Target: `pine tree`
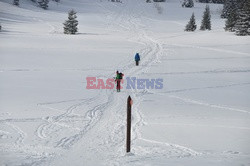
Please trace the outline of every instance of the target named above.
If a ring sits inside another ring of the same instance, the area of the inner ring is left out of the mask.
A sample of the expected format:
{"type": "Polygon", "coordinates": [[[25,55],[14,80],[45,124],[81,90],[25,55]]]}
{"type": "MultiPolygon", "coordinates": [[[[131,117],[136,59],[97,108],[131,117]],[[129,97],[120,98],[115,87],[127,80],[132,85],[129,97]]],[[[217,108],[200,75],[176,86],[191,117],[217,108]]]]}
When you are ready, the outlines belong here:
{"type": "Polygon", "coordinates": [[[223,28],[227,31],[235,31],[235,25],[238,19],[238,10],[236,5],[234,5],[230,10],[230,12],[228,12],[226,21],[225,22],[225,28],[223,28]]]}
{"type": "Polygon", "coordinates": [[[208,5],[207,4],[204,12],[203,17],[201,24],[200,30],[211,30],[211,18],[210,9],[208,5]]]}
{"type": "Polygon", "coordinates": [[[45,9],[49,8],[48,7],[49,0],[37,0],[37,2],[40,6],[41,8],[45,9]]]}
{"type": "Polygon", "coordinates": [[[19,0],[13,0],[13,5],[19,6],[19,0]]]}
{"type": "Polygon", "coordinates": [[[236,22],[235,27],[236,35],[241,36],[243,36],[250,35],[250,0],[241,0],[242,4],[241,2],[240,7],[238,13],[238,18],[236,22]]]}
{"type": "Polygon", "coordinates": [[[222,13],[221,14],[221,18],[227,18],[228,16],[229,11],[230,7],[230,2],[231,4],[232,0],[227,0],[223,5],[222,13]]]}
{"type": "Polygon", "coordinates": [[[193,0],[184,0],[183,5],[182,3],[182,7],[185,7],[190,8],[194,7],[194,3],[193,0]]]}
{"type": "Polygon", "coordinates": [[[209,0],[198,0],[198,2],[205,3],[209,3],[211,1],[209,0]]]}
{"type": "Polygon", "coordinates": [[[205,3],[221,3],[221,4],[225,2],[226,1],[228,0],[198,0],[198,2],[205,3]]]}
{"type": "Polygon", "coordinates": [[[217,3],[222,4],[226,1],[224,0],[212,0],[213,3],[217,3]]]}
{"type": "Polygon", "coordinates": [[[190,20],[186,26],[185,31],[195,31],[197,27],[195,20],[195,16],[194,13],[193,13],[190,19],[190,20]]]}
{"type": "Polygon", "coordinates": [[[240,0],[238,0],[229,0],[225,1],[225,2],[223,6],[223,9],[221,14],[221,18],[228,18],[231,12],[237,8],[238,8],[239,2],[236,2],[240,0]]]}
{"type": "Polygon", "coordinates": [[[76,13],[74,10],[70,10],[68,14],[68,21],[67,19],[63,25],[64,25],[64,33],[67,34],[74,34],[78,31],[77,24],[78,26],[78,21],[75,19],[77,18],[76,13]]]}

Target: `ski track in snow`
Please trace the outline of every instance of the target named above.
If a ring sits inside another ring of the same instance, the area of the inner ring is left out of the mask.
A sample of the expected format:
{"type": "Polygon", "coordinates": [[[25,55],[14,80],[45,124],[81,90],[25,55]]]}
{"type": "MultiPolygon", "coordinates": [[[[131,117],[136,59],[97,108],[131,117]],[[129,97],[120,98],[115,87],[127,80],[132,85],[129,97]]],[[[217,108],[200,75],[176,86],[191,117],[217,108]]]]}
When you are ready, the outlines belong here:
{"type": "Polygon", "coordinates": [[[10,123],[6,123],[7,125],[11,127],[16,131],[18,135],[15,142],[15,145],[20,146],[24,145],[24,140],[26,136],[26,133],[21,130],[18,126],[10,123]]]}
{"type": "Polygon", "coordinates": [[[172,148],[180,150],[182,152],[187,152],[185,153],[190,155],[191,156],[195,156],[200,155],[202,154],[198,152],[193,150],[193,149],[182,146],[176,144],[172,144],[158,141],[146,139],[145,138],[141,138],[141,140],[148,142],[154,143],[155,144],[159,144],[171,147],[172,148]]]}
{"type": "MultiPolygon", "coordinates": [[[[199,88],[195,88],[183,90],[176,90],[168,91],[164,93],[156,93],[149,91],[149,93],[153,94],[166,96],[168,97],[177,99],[188,103],[204,106],[206,107],[217,108],[219,109],[232,111],[244,113],[250,115],[250,111],[237,108],[230,107],[230,106],[214,104],[208,103],[204,101],[200,101],[189,98],[186,98],[175,95],[169,95],[168,93],[185,92],[185,91],[194,90],[208,89],[215,88],[221,88],[233,86],[238,85],[246,85],[244,84],[232,84],[234,85],[218,86],[213,87],[199,88]]],[[[246,83],[247,85],[250,84],[250,83],[246,83]]]]}
{"type": "Polygon", "coordinates": [[[86,116],[91,120],[82,128],[81,128],[80,132],[75,135],[74,135],[70,137],[65,137],[60,140],[57,144],[57,147],[65,147],[67,148],[71,146],[76,142],[89,130],[99,121],[102,116],[104,110],[108,108],[108,107],[111,102],[111,98],[109,96],[109,100],[107,102],[97,105],[93,108],[89,110],[86,114],[86,116]]]}
{"type": "Polygon", "coordinates": [[[223,70],[219,69],[217,70],[209,70],[205,71],[191,72],[174,72],[158,73],[144,73],[147,75],[182,75],[197,74],[216,74],[229,73],[227,74],[234,73],[249,73],[250,71],[250,69],[221,69],[223,70]]]}
{"type": "Polygon", "coordinates": [[[227,110],[239,112],[248,114],[249,115],[250,115],[250,111],[245,110],[236,108],[233,108],[228,106],[213,104],[209,104],[209,103],[196,100],[185,98],[177,96],[171,95],[169,97],[178,99],[183,101],[186,102],[199,105],[205,106],[209,107],[222,109],[227,110]]]}
{"type": "Polygon", "coordinates": [[[225,49],[221,49],[209,47],[198,46],[196,45],[180,44],[175,44],[171,43],[173,44],[166,44],[166,46],[164,46],[164,50],[165,49],[170,46],[182,47],[191,48],[198,49],[202,49],[212,51],[221,52],[230,54],[234,54],[243,55],[249,57],[250,57],[249,53],[242,52],[229,50],[225,49]]]}
{"type": "MultiPolygon", "coordinates": [[[[94,98],[91,98],[87,100],[80,103],[78,103],[69,107],[64,113],[57,116],[49,117],[47,117],[43,118],[47,120],[47,123],[39,126],[36,132],[39,138],[45,139],[47,137],[45,133],[49,133],[46,131],[51,130],[53,130],[53,126],[54,127],[59,125],[60,126],[71,128],[69,126],[61,124],[60,121],[66,118],[78,107],[87,103],[95,101],[94,100],[94,98]]],[[[43,105],[51,104],[51,102],[48,103],[43,105]]],[[[62,102],[55,102],[56,104],[62,102]]]]}
{"type": "Polygon", "coordinates": [[[182,92],[198,90],[214,89],[223,88],[231,87],[236,86],[246,86],[250,85],[250,83],[235,83],[235,84],[219,85],[214,86],[200,87],[189,88],[183,89],[170,90],[165,92],[161,92],[164,93],[175,93],[182,92]]]}
{"type": "Polygon", "coordinates": [[[195,124],[177,123],[148,123],[146,124],[153,125],[159,125],[174,126],[183,126],[198,127],[206,127],[219,128],[234,129],[246,130],[250,130],[250,127],[238,127],[232,126],[216,125],[209,125],[195,124]]]}

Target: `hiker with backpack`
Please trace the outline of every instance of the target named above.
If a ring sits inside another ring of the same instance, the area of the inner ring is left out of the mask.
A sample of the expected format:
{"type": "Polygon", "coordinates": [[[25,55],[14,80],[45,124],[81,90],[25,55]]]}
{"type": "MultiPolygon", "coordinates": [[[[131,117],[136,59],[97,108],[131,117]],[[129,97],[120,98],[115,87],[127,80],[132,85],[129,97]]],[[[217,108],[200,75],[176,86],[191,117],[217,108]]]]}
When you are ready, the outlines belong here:
{"type": "Polygon", "coordinates": [[[123,78],[123,73],[122,73],[118,71],[116,73],[116,77],[115,81],[117,82],[117,92],[120,92],[121,84],[121,82],[123,78]]]}
{"type": "Polygon", "coordinates": [[[136,53],[135,58],[136,66],[138,66],[139,65],[140,57],[139,53],[136,53]]]}

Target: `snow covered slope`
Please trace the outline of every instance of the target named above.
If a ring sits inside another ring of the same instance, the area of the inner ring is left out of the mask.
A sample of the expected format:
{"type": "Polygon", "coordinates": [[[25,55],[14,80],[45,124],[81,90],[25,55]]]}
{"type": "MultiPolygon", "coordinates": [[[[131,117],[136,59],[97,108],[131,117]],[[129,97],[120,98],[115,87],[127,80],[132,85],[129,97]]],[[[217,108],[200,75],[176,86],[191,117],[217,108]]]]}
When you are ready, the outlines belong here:
{"type": "Polygon", "coordinates": [[[184,27],[194,11],[198,27],[206,4],[195,3],[195,7],[191,9],[181,7],[181,2],[173,0],[168,0],[164,3],[145,3],[145,0],[123,0],[123,3],[112,3],[105,0],[62,0],[58,4],[51,1],[48,10],[43,10],[28,0],[20,0],[20,7],[13,6],[9,0],[0,0],[0,21],[2,28],[0,37],[0,165],[90,165],[188,165],[245,166],[250,165],[250,60],[250,38],[236,36],[223,30],[224,22],[218,15],[223,6],[215,4],[210,5],[212,16],[212,31],[184,32],[184,27]],[[96,77],[105,79],[114,77],[116,70],[123,72],[126,77],[134,77],[146,79],[153,79],[160,78],[164,80],[164,89],[136,89],[130,90],[124,89],[119,93],[114,90],[86,90],[86,77],[96,77]],[[129,94],[133,98],[132,123],[132,151],[129,155],[125,153],[126,115],[126,100],[129,94]],[[64,35],[62,24],[67,18],[67,12],[71,9],[78,11],[79,35],[64,35]],[[141,61],[140,66],[136,67],[133,59],[136,52],[141,53],[141,61]]]}

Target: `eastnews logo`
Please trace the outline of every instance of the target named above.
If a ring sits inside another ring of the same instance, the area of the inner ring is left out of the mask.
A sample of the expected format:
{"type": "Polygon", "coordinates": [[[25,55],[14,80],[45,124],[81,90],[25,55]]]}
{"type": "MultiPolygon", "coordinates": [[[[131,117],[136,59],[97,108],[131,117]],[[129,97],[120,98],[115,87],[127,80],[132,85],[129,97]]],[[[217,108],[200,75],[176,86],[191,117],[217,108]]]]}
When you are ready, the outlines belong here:
{"type": "MultiPolygon", "coordinates": [[[[123,79],[119,80],[121,85],[119,89],[123,89],[123,84],[126,88],[127,89],[163,89],[163,79],[160,78],[156,79],[139,79],[135,77],[126,77],[126,79],[123,79]],[[126,81],[126,85],[125,85],[125,81],[126,81]]],[[[87,80],[87,84],[86,89],[112,89],[116,88],[117,81],[114,79],[110,78],[105,80],[103,79],[99,79],[95,77],[87,77],[86,80],[87,80]]]]}

